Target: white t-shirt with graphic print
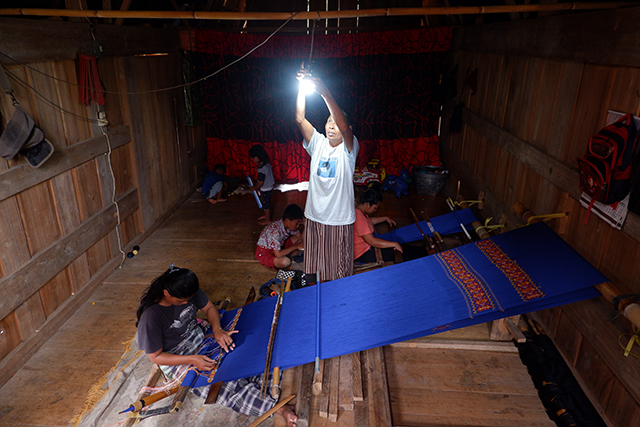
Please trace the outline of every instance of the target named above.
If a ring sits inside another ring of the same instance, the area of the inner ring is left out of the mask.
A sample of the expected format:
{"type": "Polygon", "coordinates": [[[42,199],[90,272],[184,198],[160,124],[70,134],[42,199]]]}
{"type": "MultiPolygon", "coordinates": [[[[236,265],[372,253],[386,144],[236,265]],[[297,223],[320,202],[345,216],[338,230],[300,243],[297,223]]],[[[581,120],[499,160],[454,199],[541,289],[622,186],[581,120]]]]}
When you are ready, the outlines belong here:
{"type": "Polygon", "coordinates": [[[328,138],[314,129],[314,133],[310,141],[303,141],[303,146],[311,157],[309,187],[305,210],[305,216],[315,222],[335,226],[355,223],[354,196],[354,189],[353,178],[359,146],[357,138],[353,136],[353,148],[351,152],[348,151],[344,142],[335,147],[331,146],[328,138]]]}

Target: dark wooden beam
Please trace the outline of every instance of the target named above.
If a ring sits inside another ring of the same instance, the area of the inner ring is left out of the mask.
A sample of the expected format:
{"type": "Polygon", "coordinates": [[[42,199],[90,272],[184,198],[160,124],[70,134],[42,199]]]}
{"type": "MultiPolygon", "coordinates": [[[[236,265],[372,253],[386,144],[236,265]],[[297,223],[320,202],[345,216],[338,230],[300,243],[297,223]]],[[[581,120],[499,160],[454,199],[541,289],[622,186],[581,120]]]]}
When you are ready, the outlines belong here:
{"type": "MultiPolygon", "coordinates": [[[[0,388],[47,342],[60,328],[94,293],[113,272],[117,268],[120,263],[120,258],[116,257],[111,260],[92,276],[90,281],[84,285],[82,289],[77,292],[53,312],[31,337],[26,337],[13,351],[3,358],[0,364],[0,388]]],[[[129,243],[130,247],[139,242],[137,240],[129,243]]]]}
{"type": "MultiPolygon", "coordinates": [[[[102,4],[103,10],[112,10],[111,0],[102,0],[102,4]]],[[[113,20],[110,18],[105,18],[104,17],[103,22],[107,24],[112,24],[113,20]]]]}
{"type": "MultiPolygon", "coordinates": [[[[93,42],[89,23],[59,22],[41,20],[0,18],[0,54],[0,63],[13,65],[17,61],[25,63],[65,60],[76,60],[78,51],[93,52],[93,42]]],[[[100,24],[96,26],[94,31],[97,41],[102,45],[102,56],[126,56],[155,53],[176,53],[180,52],[178,29],[160,29],[144,27],[131,27],[100,24]]]]}
{"type": "MultiPolygon", "coordinates": [[[[121,6],[120,11],[128,11],[129,8],[132,0],[123,0],[121,6]]],[[[123,24],[123,20],[125,20],[121,17],[120,17],[116,19],[115,24],[115,25],[120,26],[123,24]]]]}
{"type": "MultiPolygon", "coordinates": [[[[65,4],[67,9],[72,10],[85,10],[89,9],[86,0],[65,0],[65,4]]],[[[76,17],[71,17],[70,16],[69,21],[74,22],[81,22],[86,18],[76,17]]]]}
{"type": "Polygon", "coordinates": [[[640,39],[638,35],[637,24],[640,17],[640,7],[629,7],[623,9],[550,16],[538,19],[482,25],[477,27],[465,27],[454,30],[462,33],[459,49],[469,51],[498,53],[508,55],[522,55],[554,59],[571,60],[580,62],[604,64],[608,66],[620,65],[640,67],[640,39]]]}
{"type": "MultiPolygon", "coordinates": [[[[117,224],[116,206],[111,204],[90,217],[71,233],[64,236],[34,256],[17,271],[0,279],[0,319],[5,317],[36,292],[68,265],[113,229],[117,224]]],[[[137,189],[132,189],[118,200],[121,219],[126,218],[139,208],[137,189]]]]}

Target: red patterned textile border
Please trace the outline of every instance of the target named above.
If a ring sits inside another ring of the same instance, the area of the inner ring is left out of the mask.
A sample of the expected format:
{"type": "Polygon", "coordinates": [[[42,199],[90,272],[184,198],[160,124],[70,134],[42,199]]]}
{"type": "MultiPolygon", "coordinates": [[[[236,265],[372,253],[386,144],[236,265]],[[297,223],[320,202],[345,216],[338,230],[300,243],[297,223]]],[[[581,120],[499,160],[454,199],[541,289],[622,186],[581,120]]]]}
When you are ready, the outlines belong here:
{"type": "MultiPolygon", "coordinates": [[[[385,168],[387,174],[394,175],[399,175],[402,169],[408,166],[417,166],[422,165],[441,166],[438,137],[435,135],[431,137],[408,138],[395,140],[360,141],[360,150],[357,161],[357,166],[363,167],[372,159],[381,159],[380,166],[385,168]]],[[[310,158],[302,146],[302,142],[293,142],[285,144],[270,141],[262,143],[269,156],[276,181],[283,183],[292,183],[305,181],[309,180],[309,170],[310,158]]],[[[214,165],[220,163],[225,164],[227,168],[227,175],[233,177],[249,175],[254,177],[256,173],[256,166],[249,158],[248,151],[254,143],[247,141],[227,140],[209,137],[207,141],[208,145],[208,166],[211,171],[214,165]]]]}
{"type": "MultiPolygon", "coordinates": [[[[430,28],[400,31],[372,32],[354,34],[324,35],[316,34],[313,53],[315,58],[345,57],[371,55],[400,54],[427,52],[443,52],[451,49],[452,27],[434,27],[430,28]]],[[[184,50],[207,53],[241,56],[265,41],[268,35],[236,34],[217,31],[192,29],[180,31],[181,46],[184,50]]],[[[304,58],[309,55],[311,36],[297,36],[275,35],[263,46],[252,53],[252,57],[291,58],[304,58]]]]}
{"type": "Polygon", "coordinates": [[[450,250],[436,255],[446,269],[450,278],[456,282],[461,290],[466,294],[472,316],[484,311],[490,310],[494,310],[496,306],[489,291],[480,278],[476,276],[458,254],[455,250],[450,250]]]}
{"type": "Polygon", "coordinates": [[[523,301],[529,301],[536,298],[541,298],[545,296],[538,286],[533,282],[529,276],[514,260],[510,259],[502,249],[491,240],[487,239],[474,243],[487,257],[493,264],[503,272],[509,281],[520,296],[523,301]]]}

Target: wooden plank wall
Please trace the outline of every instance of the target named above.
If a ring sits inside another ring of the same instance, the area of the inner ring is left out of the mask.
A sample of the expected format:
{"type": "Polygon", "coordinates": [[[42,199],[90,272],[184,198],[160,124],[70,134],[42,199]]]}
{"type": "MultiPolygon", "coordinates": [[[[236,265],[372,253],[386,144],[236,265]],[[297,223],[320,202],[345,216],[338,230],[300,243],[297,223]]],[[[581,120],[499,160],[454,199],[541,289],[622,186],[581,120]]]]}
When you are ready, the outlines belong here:
{"type": "MultiPolygon", "coordinates": [[[[33,37],[32,21],[3,20],[0,29],[0,52],[4,53],[2,60],[18,102],[35,120],[55,147],[55,153],[41,168],[33,169],[19,156],[12,160],[0,159],[0,387],[57,330],[123,260],[123,253],[140,243],[172,213],[192,192],[201,176],[206,159],[206,146],[201,127],[187,129],[184,123],[184,100],[181,88],[150,92],[155,89],[173,87],[181,84],[181,58],[175,33],[167,32],[150,43],[156,30],[107,27],[98,27],[97,34],[128,33],[132,38],[106,37],[109,56],[98,58],[100,75],[107,92],[104,110],[109,125],[101,128],[96,121],[98,108],[95,103],[88,107],[79,102],[77,51],[87,46],[88,25],[37,21],[36,27],[44,32],[40,37],[33,37]],[[118,56],[118,51],[128,53],[168,53],[154,56],[118,56]],[[174,42],[167,42],[166,33],[175,38],[174,42]]],[[[0,122],[3,130],[14,111],[10,97],[0,96],[0,122]]]]}
{"type": "MultiPolygon", "coordinates": [[[[522,202],[537,214],[567,212],[567,218],[550,222],[550,226],[625,293],[640,293],[640,283],[637,279],[640,268],[640,220],[637,215],[630,213],[624,228],[618,232],[592,213],[585,225],[586,210],[578,203],[580,193],[576,157],[584,154],[588,138],[604,126],[608,110],[640,114],[640,59],[623,53],[640,51],[635,22],[640,18],[640,9],[625,9],[620,11],[602,12],[540,18],[536,20],[474,27],[457,34],[460,42],[451,64],[458,64],[457,82],[460,95],[447,106],[443,128],[443,157],[452,174],[447,190],[453,194],[460,179],[463,197],[473,199],[481,190],[486,192],[484,216],[498,219],[505,215],[510,229],[521,225],[512,207],[515,202],[522,202]],[[460,133],[450,133],[447,126],[455,101],[464,101],[466,106],[463,115],[465,125],[460,133]],[[478,68],[477,92],[473,95],[468,87],[462,91],[467,74],[478,68]]],[[[602,298],[539,312],[535,315],[558,346],[610,426],[640,425],[640,363],[637,358],[624,357],[618,341],[619,335],[632,331],[628,322],[619,318],[612,322],[613,307],[602,298]]]]}

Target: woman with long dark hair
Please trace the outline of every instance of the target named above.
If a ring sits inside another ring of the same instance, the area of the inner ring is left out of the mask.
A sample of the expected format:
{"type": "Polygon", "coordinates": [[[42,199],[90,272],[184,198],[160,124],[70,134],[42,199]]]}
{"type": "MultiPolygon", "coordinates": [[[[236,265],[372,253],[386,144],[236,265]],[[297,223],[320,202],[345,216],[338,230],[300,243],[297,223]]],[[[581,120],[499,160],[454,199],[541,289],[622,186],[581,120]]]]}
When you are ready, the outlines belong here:
{"type": "MultiPolygon", "coordinates": [[[[137,311],[138,345],[148,356],[152,362],[158,364],[168,379],[179,377],[180,367],[192,365],[203,371],[209,371],[214,368],[214,361],[208,357],[197,353],[203,341],[207,325],[196,319],[196,314],[199,309],[204,313],[212,329],[215,340],[225,352],[229,352],[235,348],[232,337],[237,331],[226,331],[221,327],[219,313],[200,288],[196,274],[190,270],[172,265],[162,275],[156,278],[142,296],[140,305],[137,311]]],[[[261,397],[262,375],[224,383],[221,389],[216,402],[246,415],[259,416],[271,409],[278,402],[269,394],[265,397],[261,397]]],[[[285,405],[276,411],[285,418],[288,427],[296,426],[297,417],[291,406],[285,405]]],[[[203,397],[208,393],[208,387],[201,387],[193,390],[196,395],[203,397]]]]}
{"type": "Polygon", "coordinates": [[[199,309],[203,312],[212,328],[214,337],[220,346],[227,352],[235,348],[231,336],[238,331],[226,331],[221,328],[218,311],[200,288],[197,276],[190,270],[172,266],[154,280],[142,296],[140,305],[137,311],[138,341],[139,348],[145,351],[152,362],[161,366],[192,365],[201,370],[211,370],[214,366],[214,361],[206,356],[194,354],[204,339],[204,328],[196,319],[196,314],[199,309]]]}

